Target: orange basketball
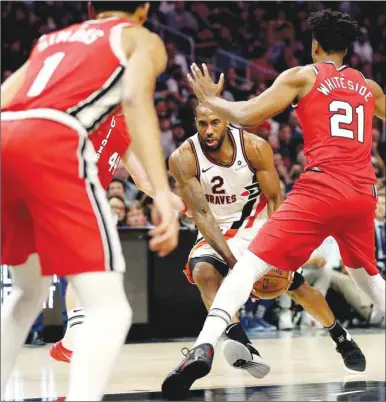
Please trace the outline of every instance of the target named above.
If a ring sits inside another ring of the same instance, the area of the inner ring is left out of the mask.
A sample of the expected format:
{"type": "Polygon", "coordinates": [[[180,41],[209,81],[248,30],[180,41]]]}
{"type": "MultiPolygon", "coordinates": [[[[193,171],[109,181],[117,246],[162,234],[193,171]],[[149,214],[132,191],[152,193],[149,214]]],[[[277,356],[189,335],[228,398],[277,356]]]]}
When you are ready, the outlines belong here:
{"type": "Polygon", "coordinates": [[[268,273],[261,278],[254,284],[251,296],[260,299],[274,299],[280,295],[289,288],[292,282],[293,274],[291,271],[284,271],[277,268],[272,268],[268,273]]]}

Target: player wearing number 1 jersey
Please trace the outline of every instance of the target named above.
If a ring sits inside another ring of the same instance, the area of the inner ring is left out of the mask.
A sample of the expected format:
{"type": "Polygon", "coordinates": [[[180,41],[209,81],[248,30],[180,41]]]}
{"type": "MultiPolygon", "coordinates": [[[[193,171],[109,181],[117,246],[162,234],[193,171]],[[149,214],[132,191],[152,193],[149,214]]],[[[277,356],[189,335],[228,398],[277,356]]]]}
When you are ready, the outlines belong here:
{"type": "Polygon", "coordinates": [[[165,69],[166,53],[162,40],[141,26],[146,20],[150,4],[146,2],[97,1],[89,6],[91,20],[40,37],[28,61],[1,86],[1,116],[2,186],[1,197],[2,219],[2,263],[12,266],[14,290],[6,305],[2,307],[1,387],[3,391],[25,337],[47,294],[52,274],[68,277],[88,314],[71,367],[68,400],[101,400],[116,358],[130,326],[132,313],[123,288],[124,261],[114,221],[97,173],[96,156],[90,137],[121,105],[133,143],[154,190],[154,200],[160,215],[160,222],[151,233],[150,247],[162,256],[170,252],[177,244],[178,224],[172,207],[153,96],[157,76],[165,69]]]}
{"type": "MultiPolygon", "coordinates": [[[[306,262],[313,250],[317,248],[327,236],[332,235],[338,242],[343,262],[352,278],[371,298],[374,303],[381,311],[385,312],[385,282],[376,268],[374,256],[374,219],[376,202],[375,177],[371,167],[372,115],[385,119],[385,96],[377,83],[363,77],[361,73],[343,65],[343,59],[350,44],[356,36],[357,24],[346,14],[325,10],[311,15],[309,20],[313,34],[312,55],[315,64],[303,67],[296,67],[282,73],[270,88],[261,95],[246,102],[229,102],[216,96],[222,83],[214,84],[205,65],[203,74],[197,65],[192,65],[192,76],[188,75],[189,81],[200,101],[230,122],[250,127],[258,124],[288,108],[291,103],[297,104],[297,111],[303,130],[305,155],[307,159],[306,169],[287,198],[262,227],[244,255],[236,264],[219,289],[201,333],[188,357],[201,356],[189,366],[190,384],[210,371],[213,357],[213,348],[235,314],[247,299],[254,282],[270,270],[272,265],[284,270],[295,271],[306,262]]],[[[185,393],[188,387],[181,376],[175,378],[173,389],[185,393]]]]}

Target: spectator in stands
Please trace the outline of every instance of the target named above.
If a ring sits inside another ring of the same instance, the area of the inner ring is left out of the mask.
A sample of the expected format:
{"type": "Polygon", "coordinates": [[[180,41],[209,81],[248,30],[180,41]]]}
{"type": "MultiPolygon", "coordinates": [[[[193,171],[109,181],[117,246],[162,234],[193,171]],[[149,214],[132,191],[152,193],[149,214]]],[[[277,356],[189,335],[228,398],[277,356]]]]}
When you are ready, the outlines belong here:
{"type": "Polygon", "coordinates": [[[178,119],[179,111],[179,107],[177,99],[172,95],[168,95],[166,99],[167,114],[169,115],[172,124],[174,124],[178,119]]]}
{"type": "Polygon", "coordinates": [[[139,196],[139,192],[135,185],[129,180],[130,176],[127,170],[124,165],[120,162],[117,167],[117,168],[114,173],[114,179],[118,179],[124,183],[125,185],[125,191],[123,197],[127,202],[130,202],[134,200],[139,196]]]}
{"type": "Polygon", "coordinates": [[[175,149],[176,149],[182,145],[186,138],[185,133],[182,122],[179,119],[172,124],[172,134],[175,147],[175,149]]]}
{"type": "Polygon", "coordinates": [[[174,64],[180,66],[182,71],[185,75],[189,72],[186,57],[182,54],[176,51],[176,48],[174,43],[169,42],[166,44],[166,48],[168,56],[168,63],[174,64]]]}
{"type": "Polygon", "coordinates": [[[118,196],[123,198],[125,197],[126,189],[127,185],[125,181],[118,178],[114,177],[110,183],[107,189],[107,197],[109,197],[118,196]]]}
{"type": "Polygon", "coordinates": [[[117,223],[117,227],[127,227],[126,221],[127,209],[124,198],[123,197],[118,195],[113,195],[115,196],[110,196],[108,199],[110,207],[116,219],[117,223]]]}
{"type": "Polygon", "coordinates": [[[164,116],[168,115],[168,110],[166,102],[164,98],[157,98],[155,101],[155,107],[158,117],[164,116]]]}
{"type": "Polygon", "coordinates": [[[128,210],[127,215],[126,223],[128,227],[150,227],[152,226],[149,222],[145,214],[143,206],[140,202],[136,201],[130,205],[130,206],[128,210]]]}
{"type": "Polygon", "coordinates": [[[189,33],[197,31],[197,23],[195,19],[191,13],[185,9],[185,1],[174,1],[174,8],[170,7],[166,15],[166,19],[167,25],[174,29],[189,33]]]}
{"type": "Polygon", "coordinates": [[[173,151],[175,150],[175,146],[173,138],[173,136],[171,128],[171,122],[169,116],[161,116],[159,120],[160,129],[161,133],[161,140],[164,152],[166,158],[168,158],[173,151]]]}
{"type": "Polygon", "coordinates": [[[368,38],[368,33],[366,28],[362,27],[361,29],[360,27],[360,35],[358,36],[358,40],[354,42],[353,46],[353,50],[355,54],[359,57],[362,63],[372,63],[373,61],[373,50],[368,38]]]}

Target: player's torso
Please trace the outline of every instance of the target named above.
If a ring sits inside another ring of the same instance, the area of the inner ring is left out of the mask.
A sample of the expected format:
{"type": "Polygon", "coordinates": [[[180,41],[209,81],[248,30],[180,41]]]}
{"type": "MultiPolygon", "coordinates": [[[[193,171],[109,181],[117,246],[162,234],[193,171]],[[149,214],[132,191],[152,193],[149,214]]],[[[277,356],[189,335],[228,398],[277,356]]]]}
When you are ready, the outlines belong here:
{"type": "Polygon", "coordinates": [[[256,178],[256,174],[250,169],[245,151],[242,131],[231,127],[229,134],[234,149],[233,158],[230,164],[226,166],[221,165],[210,157],[202,148],[197,134],[189,139],[196,157],[198,178],[212,213],[223,232],[231,236],[238,232],[242,232],[254,230],[258,226],[267,218],[266,207],[267,200],[262,194],[256,178]]]}
{"type": "Polygon", "coordinates": [[[130,138],[125,125],[124,116],[121,112],[106,120],[91,134],[90,138],[96,151],[97,163],[100,181],[103,187],[107,188],[120,161],[126,152],[130,144],[130,138]]]}
{"type": "Polygon", "coordinates": [[[111,18],[100,20],[94,20],[74,25],[59,31],[44,35],[38,41],[31,54],[25,81],[6,111],[22,111],[34,109],[46,109],[60,111],[77,119],[88,132],[92,132],[108,116],[116,110],[121,100],[121,82],[126,62],[121,43],[122,28],[132,25],[127,20],[116,18],[111,18]]]}
{"type": "Polygon", "coordinates": [[[346,181],[354,186],[369,186],[376,181],[371,164],[372,122],[375,104],[374,95],[372,89],[359,71],[343,66],[337,69],[332,62],[326,62],[313,65],[316,76],[316,82],[312,89],[299,103],[296,109],[303,131],[304,141],[304,152],[307,159],[307,168],[316,167],[346,181]]]}

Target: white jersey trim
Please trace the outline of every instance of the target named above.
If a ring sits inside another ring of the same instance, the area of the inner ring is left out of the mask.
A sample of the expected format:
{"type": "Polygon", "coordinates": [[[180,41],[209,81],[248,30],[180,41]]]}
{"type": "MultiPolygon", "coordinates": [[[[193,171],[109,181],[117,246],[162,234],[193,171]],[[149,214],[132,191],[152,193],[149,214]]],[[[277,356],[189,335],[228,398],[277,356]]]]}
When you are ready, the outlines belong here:
{"type": "Polygon", "coordinates": [[[130,24],[124,23],[123,23],[113,27],[110,32],[109,43],[110,41],[110,47],[113,53],[119,61],[121,65],[126,67],[128,60],[128,59],[125,54],[123,49],[122,38],[122,32],[124,28],[129,27],[130,27],[130,24]]]}
{"type": "Polygon", "coordinates": [[[77,119],[70,115],[64,112],[55,109],[45,108],[40,108],[36,109],[32,109],[24,111],[17,111],[1,112],[1,120],[7,121],[11,121],[29,119],[44,119],[54,121],[62,124],[76,131],[81,135],[85,137],[89,136],[85,128],[77,119]]]}

